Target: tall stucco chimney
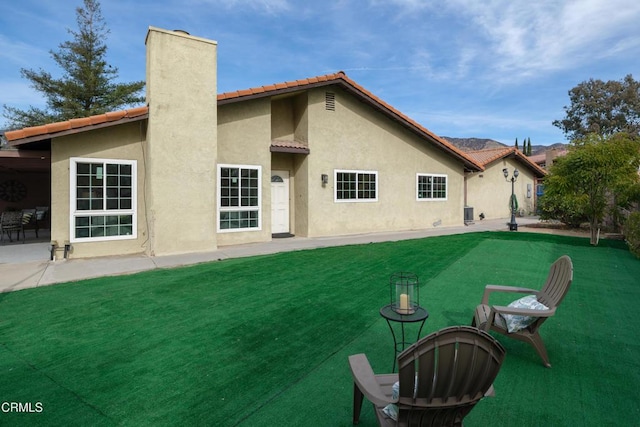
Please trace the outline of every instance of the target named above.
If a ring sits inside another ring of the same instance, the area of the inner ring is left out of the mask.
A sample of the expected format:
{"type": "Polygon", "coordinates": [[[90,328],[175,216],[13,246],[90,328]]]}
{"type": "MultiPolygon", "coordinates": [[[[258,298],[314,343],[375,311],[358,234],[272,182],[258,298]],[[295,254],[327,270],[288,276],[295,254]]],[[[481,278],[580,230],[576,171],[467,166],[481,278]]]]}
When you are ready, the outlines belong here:
{"type": "Polygon", "coordinates": [[[172,31],[149,27],[146,39],[146,89],[149,114],[145,155],[145,193],[149,234],[149,255],[158,255],[217,250],[216,229],[217,98],[217,42],[192,36],[183,31],[172,31]]]}

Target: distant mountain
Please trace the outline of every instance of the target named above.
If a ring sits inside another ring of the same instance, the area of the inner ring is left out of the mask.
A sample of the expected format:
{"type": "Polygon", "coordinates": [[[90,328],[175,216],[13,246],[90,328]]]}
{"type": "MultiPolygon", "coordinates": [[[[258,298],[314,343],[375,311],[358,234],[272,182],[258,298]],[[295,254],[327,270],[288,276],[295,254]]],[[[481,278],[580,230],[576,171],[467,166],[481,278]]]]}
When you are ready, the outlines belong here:
{"type": "Polygon", "coordinates": [[[556,143],[551,145],[546,146],[540,145],[532,145],[532,155],[541,154],[549,150],[555,149],[560,150],[566,150],[567,148],[567,144],[560,143],[556,143]]]}
{"type": "Polygon", "coordinates": [[[480,150],[506,147],[506,145],[499,142],[491,139],[473,138],[456,138],[444,136],[443,138],[458,148],[464,151],[475,151],[480,150]]]}
{"type": "MultiPolygon", "coordinates": [[[[457,138],[444,136],[443,138],[458,148],[464,151],[473,151],[506,147],[508,146],[492,139],[480,138],[457,138]]],[[[566,144],[558,143],[547,146],[543,145],[532,145],[532,155],[542,154],[548,150],[554,149],[562,150],[566,149],[566,144]]]]}

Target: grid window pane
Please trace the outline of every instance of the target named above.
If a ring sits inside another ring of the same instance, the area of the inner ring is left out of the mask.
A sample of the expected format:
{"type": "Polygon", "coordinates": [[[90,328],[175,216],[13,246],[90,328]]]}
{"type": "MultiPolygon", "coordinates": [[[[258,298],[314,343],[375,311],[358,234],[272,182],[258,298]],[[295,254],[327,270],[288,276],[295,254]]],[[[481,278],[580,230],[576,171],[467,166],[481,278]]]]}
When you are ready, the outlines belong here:
{"type": "Polygon", "coordinates": [[[221,168],[221,206],[229,207],[232,206],[239,206],[239,193],[240,181],[238,175],[239,170],[236,168],[221,168]]]}
{"type": "Polygon", "coordinates": [[[358,176],[358,199],[376,199],[376,180],[375,174],[371,174],[359,173],[358,176]]]}
{"type": "Polygon", "coordinates": [[[256,228],[258,225],[258,211],[228,211],[220,213],[220,229],[241,229],[256,228]]]}
{"type": "Polygon", "coordinates": [[[371,200],[377,198],[377,173],[351,172],[336,172],[336,200],[371,200]]]}
{"type": "Polygon", "coordinates": [[[446,197],[446,178],[437,176],[433,178],[433,198],[437,198],[441,199],[446,197]]]}
{"type": "Polygon", "coordinates": [[[103,163],[76,163],[76,210],[83,210],[102,209],[99,201],[103,184],[102,173],[103,167],[103,163]]]}
{"type": "Polygon", "coordinates": [[[89,161],[75,160],[75,199],[76,212],[74,218],[75,238],[96,238],[120,236],[130,236],[134,234],[133,217],[132,211],[134,204],[134,163],[123,161],[89,161]]]}
{"type": "Polygon", "coordinates": [[[417,184],[417,195],[418,199],[446,199],[447,195],[447,176],[429,175],[418,175],[417,184]]]}
{"type": "Polygon", "coordinates": [[[247,167],[220,167],[220,183],[219,202],[220,206],[219,221],[219,228],[223,230],[244,229],[259,228],[260,196],[260,172],[259,168],[247,167]]]}
{"type": "Polygon", "coordinates": [[[131,235],[133,231],[132,223],[133,219],[132,215],[96,215],[94,216],[79,216],[75,217],[75,238],[81,238],[115,236],[131,235]]]}

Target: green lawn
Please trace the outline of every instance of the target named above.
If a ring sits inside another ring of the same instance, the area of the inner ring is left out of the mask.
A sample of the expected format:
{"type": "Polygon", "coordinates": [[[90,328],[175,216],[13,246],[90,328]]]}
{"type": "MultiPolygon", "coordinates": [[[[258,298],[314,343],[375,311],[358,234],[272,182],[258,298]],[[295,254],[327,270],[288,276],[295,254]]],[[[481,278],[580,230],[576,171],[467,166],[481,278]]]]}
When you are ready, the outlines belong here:
{"type": "MultiPolygon", "coordinates": [[[[541,328],[553,367],[545,369],[534,350],[525,344],[499,336],[508,353],[495,385],[497,397],[480,402],[466,419],[466,426],[570,426],[637,425],[640,414],[640,350],[636,304],[640,302],[640,260],[635,259],[621,242],[602,241],[599,247],[590,247],[587,239],[528,233],[489,232],[427,238],[418,240],[318,249],[209,263],[189,267],[98,279],[0,294],[0,401],[42,403],[42,413],[0,413],[0,425],[80,425],[351,426],[352,385],[347,360],[349,354],[366,352],[376,373],[389,372],[393,361],[392,338],[378,310],[389,301],[388,276],[395,271],[413,271],[421,280],[420,303],[431,312],[422,335],[450,325],[469,324],[486,283],[539,287],[545,280],[549,265],[559,256],[567,253],[574,261],[574,284],[554,317],[541,328]]],[[[370,403],[363,407],[361,426],[376,425],[370,403]]]]}

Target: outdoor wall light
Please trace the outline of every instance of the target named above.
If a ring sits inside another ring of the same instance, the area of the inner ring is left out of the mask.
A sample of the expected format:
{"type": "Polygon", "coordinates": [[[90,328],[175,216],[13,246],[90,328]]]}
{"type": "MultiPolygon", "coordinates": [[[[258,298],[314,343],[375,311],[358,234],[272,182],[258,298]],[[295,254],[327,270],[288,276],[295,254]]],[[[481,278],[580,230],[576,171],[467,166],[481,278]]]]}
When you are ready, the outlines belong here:
{"type": "Polygon", "coordinates": [[[509,172],[507,168],[504,168],[502,171],[505,178],[508,183],[510,180],[511,184],[512,190],[510,202],[511,216],[511,220],[509,224],[509,231],[517,231],[517,224],[515,219],[517,208],[517,200],[515,194],[514,188],[514,184],[517,179],[519,175],[519,171],[516,169],[514,169],[512,177],[509,179],[509,172]]]}
{"type": "Polygon", "coordinates": [[[323,185],[329,184],[328,183],[328,175],[326,174],[322,174],[321,177],[321,181],[323,185]]]}
{"type": "Polygon", "coordinates": [[[390,280],[390,287],[391,307],[396,313],[405,315],[413,314],[419,306],[419,283],[417,275],[407,272],[399,272],[391,275],[390,280]]]}

